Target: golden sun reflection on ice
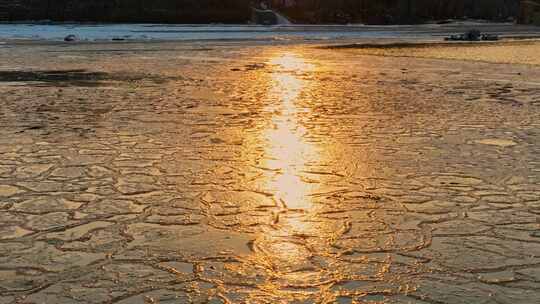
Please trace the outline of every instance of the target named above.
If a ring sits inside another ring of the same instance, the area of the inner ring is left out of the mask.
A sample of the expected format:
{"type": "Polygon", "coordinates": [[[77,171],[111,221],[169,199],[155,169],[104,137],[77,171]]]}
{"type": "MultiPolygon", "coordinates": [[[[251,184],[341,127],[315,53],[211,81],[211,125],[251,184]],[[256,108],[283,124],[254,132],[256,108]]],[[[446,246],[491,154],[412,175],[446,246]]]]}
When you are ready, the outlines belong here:
{"type": "MultiPolygon", "coordinates": [[[[310,218],[315,209],[311,195],[317,190],[317,184],[307,182],[301,178],[310,163],[317,163],[320,157],[319,152],[320,148],[306,140],[307,130],[303,125],[301,119],[309,113],[309,109],[300,106],[303,92],[307,91],[312,84],[300,76],[314,71],[315,67],[296,54],[288,53],[276,57],[269,62],[273,69],[270,77],[271,87],[268,93],[272,101],[265,110],[273,115],[267,127],[261,134],[261,140],[265,143],[263,167],[271,168],[274,173],[268,176],[264,186],[265,190],[273,194],[275,200],[280,206],[275,215],[275,223],[260,235],[254,243],[256,254],[253,258],[261,265],[270,270],[277,276],[290,282],[301,280],[295,271],[304,268],[309,262],[312,252],[302,236],[307,235],[315,235],[319,233],[310,218]]],[[[275,290],[280,289],[278,285],[270,284],[266,287],[275,290]]]]}
{"type": "Polygon", "coordinates": [[[268,159],[266,164],[280,171],[274,180],[269,181],[269,187],[274,191],[275,197],[288,209],[309,209],[311,205],[308,195],[312,186],[301,180],[300,173],[305,170],[306,162],[317,159],[317,152],[315,147],[304,139],[307,130],[301,124],[298,117],[301,111],[296,102],[302,92],[307,86],[305,81],[297,76],[296,72],[307,72],[313,70],[313,65],[305,62],[301,57],[291,54],[286,54],[270,61],[275,68],[272,78],[274,84],[270,94],[276,98],[277,103],[270,105],[275,114],[272,119],[271,126],[263,135],[268,144],[265,153],[268,159]]]}

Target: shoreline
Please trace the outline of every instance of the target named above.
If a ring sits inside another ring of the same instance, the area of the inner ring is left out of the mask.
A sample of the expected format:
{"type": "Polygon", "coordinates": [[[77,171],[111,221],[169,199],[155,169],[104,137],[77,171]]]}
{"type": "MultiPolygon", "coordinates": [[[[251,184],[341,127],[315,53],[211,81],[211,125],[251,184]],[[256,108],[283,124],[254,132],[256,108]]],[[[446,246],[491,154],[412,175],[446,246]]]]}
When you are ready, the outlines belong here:
{"type": "Polygon", "coordinates": [[[284,40],[304,41],[315,40],[378,39],[388,38],[401,39],[418,39],[437,38],[461,33],[474,28],[484,33],[498,35],[504,38],[509,37],[540,38],[540,27],[502,23],[455,23],[447,24],[393,25],[384,26],[374,25],[284,25],[269,26],[253,25],[232,25],[210,24],[206,25],[174,24],[143,24],[63,23],[59,24],[27,23],[0,23],[0,40],[46,40],[59,41],[72,34],[77,36],[79,40],[97,41],[101,40],[146,41],[153,40],[164,41],[171,40],[175,41],[190,40],[249,40],[254,39],[271,41],[284,40]]]}
{"type": "Polygon", "coordinates": [[[527,44],[532,44],[540,42],[540,35],[536,36],[526,37],[519,36],[517,37],[504,37],[497,41],[438,41],[434,40],[426,41],[404,41],[385,43],[367,43],[339,44],[324,46],[320,48],[333,49],[381,49],[404,48],[420,48],[443,47],[467,47],[490,46],[520,45],[527,44]]]}
{"type": "Polygon", "coordinates": [[[532,36],[503,36],[499,41],[447,41],[433,37],[402,37],[348,38],[312,39],[306,38],[300,39],[282,39],[274,37],[268,38],[190,39],[177,40],[175,39],[136,39],[114,40],[109,39],[91,40],[82,40],[67,42],[59,40],[45,39],[10,39],[0,38],[0,48],[19,45],[70,46],[74,47],[88,45],[132,45],[137,44],[152,45],[167,44],[192,45],[200,45],[204,50],[208,45],[225,46],[236,46],[240,45],[251,46],[255,46],[259,45],[263,46],[302,45],[311,46],[321,49],[338,50],[342,49],[375,50],[408,49],[416,48],[419,49],[453,47],[462,47],[507,46],[532,45],[540,42],[540,34],[532,36]]]}

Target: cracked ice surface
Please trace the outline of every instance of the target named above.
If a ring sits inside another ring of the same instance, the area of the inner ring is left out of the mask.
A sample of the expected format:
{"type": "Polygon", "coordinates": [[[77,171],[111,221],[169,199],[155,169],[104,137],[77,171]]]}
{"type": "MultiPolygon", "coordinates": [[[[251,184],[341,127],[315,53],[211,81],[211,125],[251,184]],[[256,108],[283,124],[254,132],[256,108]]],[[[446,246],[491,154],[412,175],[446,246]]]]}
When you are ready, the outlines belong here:
{"type": "Polygon", "coordinates": [[[540,296],[540,91],[538,66],[440,59],[376,55],[354,50],[331,50],[299,45],[278,46],[159,43],[150,44],[78,44],[67,47],[51,44],[14,45],[0,50],[0,59],[12,68],[0,72],[0,303],[505,303],[534,303],[540,296]]]}

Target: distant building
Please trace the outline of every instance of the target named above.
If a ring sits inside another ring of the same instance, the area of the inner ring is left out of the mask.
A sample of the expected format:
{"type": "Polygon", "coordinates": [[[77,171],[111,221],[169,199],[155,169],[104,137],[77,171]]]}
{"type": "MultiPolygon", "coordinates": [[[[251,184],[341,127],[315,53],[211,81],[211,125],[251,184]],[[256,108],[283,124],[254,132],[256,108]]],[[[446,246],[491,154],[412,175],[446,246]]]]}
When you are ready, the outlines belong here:
{"type": "Polygon", "coordinates": [[[524,0],[525,1],[521,1],[519,21],[519,23],[526,24],[530,24],[539,25],[540,27],[540,1],[524,0]]]}
{"type": "Polygon", "coordinates": [[[265,9],[255,9],[254,7],[253,12],[252,20],[255,24],[266,25],[276,25],[278,22],[278,18],[276,14],[273,11],[265,9]]]}

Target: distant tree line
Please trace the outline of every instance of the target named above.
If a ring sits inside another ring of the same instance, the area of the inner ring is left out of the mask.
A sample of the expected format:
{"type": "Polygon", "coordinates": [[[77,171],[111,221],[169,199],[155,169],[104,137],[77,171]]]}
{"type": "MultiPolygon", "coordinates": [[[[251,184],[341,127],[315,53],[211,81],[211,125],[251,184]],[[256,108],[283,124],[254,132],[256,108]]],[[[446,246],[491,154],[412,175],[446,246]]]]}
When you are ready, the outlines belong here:
{"type": "MultiPolygon", "coordinates": [[[[0,0],[0,10],[7,11],[10,20],[40,20],[47,19],[57,21],[136,22],[183,23],[247,23],[251,17],[251,7],[261,2],[256,0],[0,0]]],[[[266,0],[265,2],[279,9],[296,22],[303,23],[350,23],[389,24],[420,23],[429,20],[437,20],[466,17],[501,21],[517,17],[519,10],[519,0],[266,0]]]]}
{"type": "Polygon", "coordinates": [[[420,23],[431,20],[436,20],[470,18],[503,21],[516,18],[519,13],[520,0],[330,0],[272,0],[272,4],[280,8],[289,16],[296,21],[306,23],[355,23],[378,24],[393,24],[420,23]]]}
{"type": "Polygon", "coordinates": [[[0,9],[4,6],[8,10],[11,20],[43,20],[66,21],[127,22],[185,23],[244,23],[249,21],[251,16],[250,0],[0,0],[0,9]]]}

